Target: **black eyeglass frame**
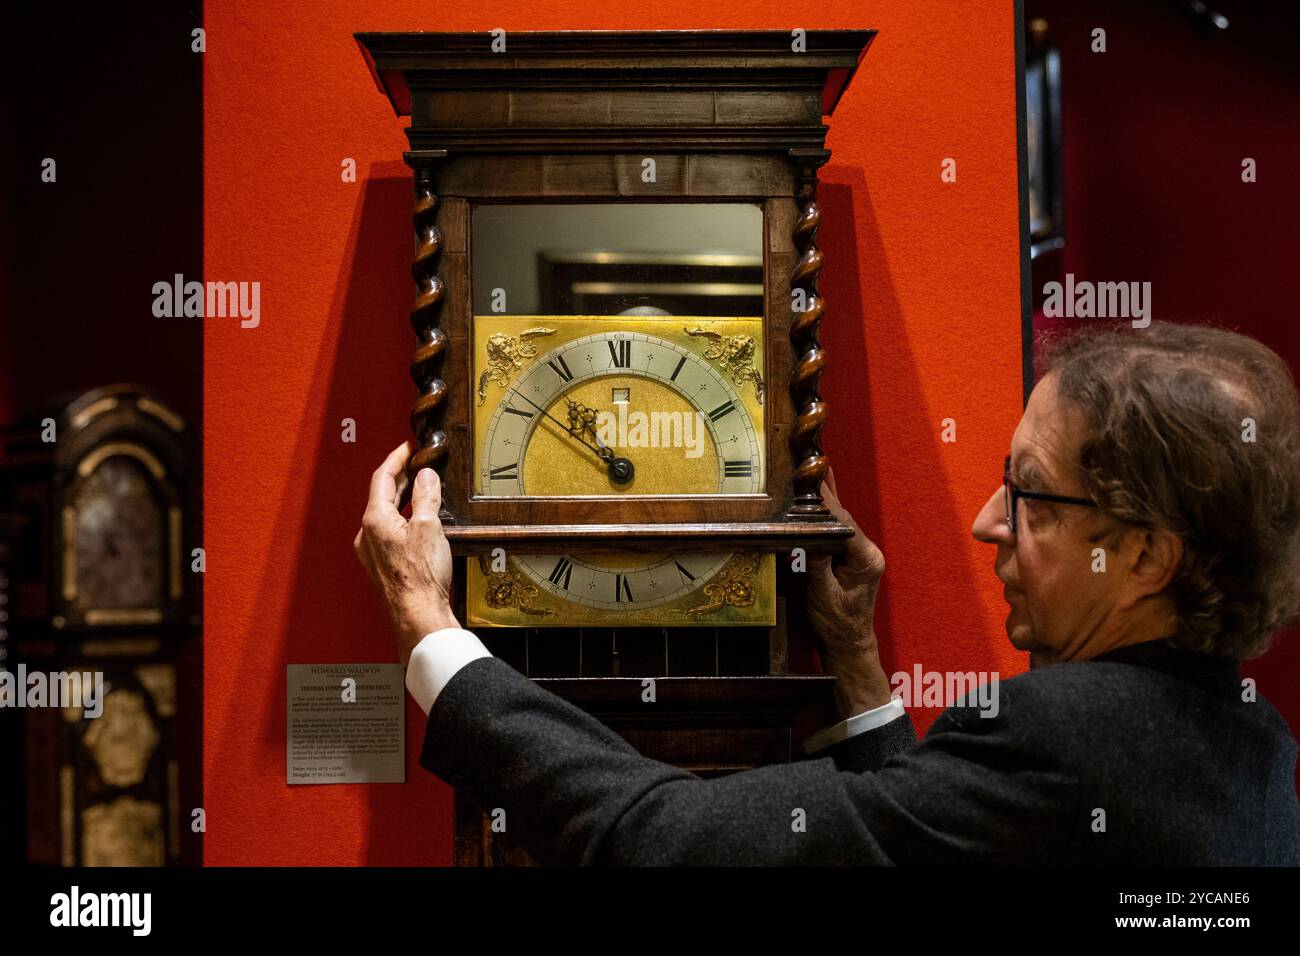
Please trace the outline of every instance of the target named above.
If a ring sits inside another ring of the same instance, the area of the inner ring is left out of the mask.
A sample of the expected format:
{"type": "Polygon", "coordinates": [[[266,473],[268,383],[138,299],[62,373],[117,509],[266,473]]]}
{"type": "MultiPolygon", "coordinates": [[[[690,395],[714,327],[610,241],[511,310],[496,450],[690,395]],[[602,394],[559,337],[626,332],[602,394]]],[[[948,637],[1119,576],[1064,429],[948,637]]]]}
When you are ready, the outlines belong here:
{"type": "Polygon", "coordinates": [[[1096,509],[1100,506],[1090,499],[1039,492],[1024,491],[1014,485],[1010,478],[1011,456],[1007,455],[1004,462],[1004,488],[1007,511],[1007,520],[1012,534],[1017,534],[1017,519],[1018,503],[1020,499],[1038,500],[1056,503],[1078,505],[1096,509]]]}

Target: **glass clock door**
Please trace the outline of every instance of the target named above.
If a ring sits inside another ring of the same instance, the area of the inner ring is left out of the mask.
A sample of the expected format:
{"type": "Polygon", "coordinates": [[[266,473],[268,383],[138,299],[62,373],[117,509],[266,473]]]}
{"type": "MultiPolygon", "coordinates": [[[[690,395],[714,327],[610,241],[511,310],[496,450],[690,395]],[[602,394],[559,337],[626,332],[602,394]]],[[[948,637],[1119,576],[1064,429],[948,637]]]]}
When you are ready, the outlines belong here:
{"type": "MultiPolygon", "coordinates": [[[[743,203],[595,203],[591,204],[488,204],[476,206],[472,217],[474,438],[474,494],[484,497],[730,496],[763,493],[766,473],[763,217],[761,206],[743,203]]],[[[771,555],[694,552],[674,554],[582,555],[509,555],[506,560],[471,562],[469,614],[471,624],[549,626],[600,625],[724,626],[774,623],[774,565],[771,555]]]]}

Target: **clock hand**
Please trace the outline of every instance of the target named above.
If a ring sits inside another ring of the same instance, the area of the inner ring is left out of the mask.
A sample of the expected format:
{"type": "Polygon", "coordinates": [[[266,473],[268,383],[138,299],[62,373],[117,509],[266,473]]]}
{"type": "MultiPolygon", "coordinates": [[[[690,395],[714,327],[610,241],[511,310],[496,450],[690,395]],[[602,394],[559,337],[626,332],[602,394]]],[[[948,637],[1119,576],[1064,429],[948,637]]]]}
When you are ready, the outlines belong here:
{"type": "Polygon", "coordinates": [[[610,479],[616,483],[627,483],[633,478],[634,469],[631,461],[623,457],[615,457],[613,451],[597,438],[602,447],[596,447],[585,440],[581,434],[573,432],[570,427],[561,422],[539,405],[521,393],[514,393],[531,405],[556,424],[565,430],[565,433],[576,439],[593,452],[608,466],[610,479]]]}
{"type": "Polygon", "coordinates": [[[597,413],[586,406],[567,399],[570,422],[569,430],[572,432],[575,421],[580,423],[579,434],[589,431],[601,450],[599,453],[609,464],[610,479],[616,483],[625,483],[632,479],[634,468],[629,459],[613,457],[613,451],[600,438],[598,429],[593,426],[597,413]]]}

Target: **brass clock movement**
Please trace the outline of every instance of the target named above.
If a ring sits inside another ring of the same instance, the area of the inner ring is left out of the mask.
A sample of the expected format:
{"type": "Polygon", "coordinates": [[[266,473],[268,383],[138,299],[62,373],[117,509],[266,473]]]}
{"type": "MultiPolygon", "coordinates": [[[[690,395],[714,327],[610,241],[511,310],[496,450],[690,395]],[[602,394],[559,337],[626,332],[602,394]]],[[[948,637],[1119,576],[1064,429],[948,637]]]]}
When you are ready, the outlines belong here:
{"type": "MultiPolygon", "coordinates": [[[[817,386],[828,361],[817,334],[826,309],[820,279],[818,170],[828,159],[825,124],[875,35],[868,30],[356,34],[372,76],[399,116],[409,116],[407,163],[414,169],[414,298],[409,317],[417,339],[409,370],[419,392],[410,416],[418,447],[409,468],[435,467],[443,482],[442,524],[459,562],[457,613],[500,657],[605,719],[646,752],[707,773],[791,758],[795,714],[826,695],[829,679],[813,672],[799,553],[839,551],[853,532],[830,514],[819,494],[829,464],[819,437],[828,412],[817,386]],[[656,714],[620,709],[639,698],[639,676],[662,678],[656,714]]],[[[458,858],[469,863],[500,855],[500,842],[458,834],[458,858]]]]}

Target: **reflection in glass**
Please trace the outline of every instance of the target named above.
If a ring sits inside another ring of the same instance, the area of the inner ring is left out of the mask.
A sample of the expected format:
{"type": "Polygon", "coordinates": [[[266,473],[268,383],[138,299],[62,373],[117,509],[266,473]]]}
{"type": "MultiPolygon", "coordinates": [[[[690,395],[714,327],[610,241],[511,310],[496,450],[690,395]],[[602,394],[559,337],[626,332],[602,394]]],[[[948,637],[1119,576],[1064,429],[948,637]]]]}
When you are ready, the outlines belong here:
{"type": "Polygon", "coordinates": [[[76,574],[81,602],[85,607],[114,609],[159,607],[163,578],[163,516],[154,496],[149,476],[140,462],[122,455],[106,458],[82,484],[76,495],[76,574]]]}
{"type": "Polygon", "coordinates": [[[473,270],[474,314],[565,315],[667,314],[705,316],[757,316],[763,314],[762,210],[758,205],[741,203],[604,203],[596,204],[505,204],[476,206],[473,217],[473,270]]]}

